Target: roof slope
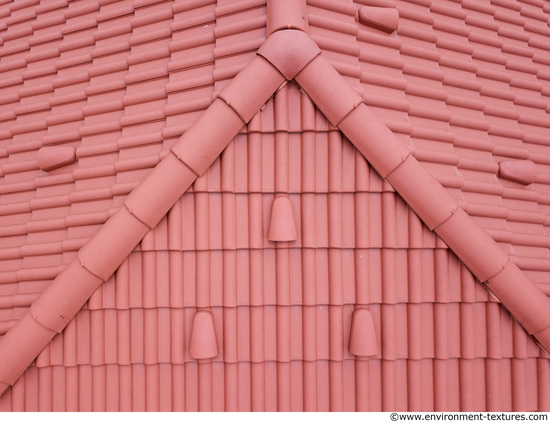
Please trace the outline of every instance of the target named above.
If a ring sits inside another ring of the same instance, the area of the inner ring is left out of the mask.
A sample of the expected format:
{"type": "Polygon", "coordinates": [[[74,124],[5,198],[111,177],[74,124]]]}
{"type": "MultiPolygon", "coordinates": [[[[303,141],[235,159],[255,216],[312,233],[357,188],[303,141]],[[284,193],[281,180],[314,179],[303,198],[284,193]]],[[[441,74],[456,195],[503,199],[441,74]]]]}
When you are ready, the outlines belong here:
{"type": "MultiPolygon", "coordinates": [[[[156,224],[156,220],[158,220],[158,217],[154,217],[147,213],[151,213],[155,214],[155,211],[152,211],[146,210],[144,211],[140,211],[140,213],[145,213],[140,215],[136,214],[137,215],[139,219],[138,220],[147,224],[148,227],[153,226],[156,224]]],[[[204,167],[203,157],[198,157],[197,156],[196,161],[193,161],[193,165],[191,166],[195,171],[195,173],[202,173],[201,170],[205,170],[201,167],[204,167]]],[[[112,271],[109,267],[107,270],[100,268],[95,268],[93,273],[98,274],[98,273],[102,273],[101,275],[97,275],[105,279],[107,278],[110,271],[112,271]]],[[[480,268],[478,274],[482,280],[490,277],[493,276],[493,270],[495,269],[490,269],[487,274],[482,272],[486,272],[484,268],[480,268]]],[[[329,109],[328,109],[324,111],[329,117],[334,118],[332,123],[339,123],[338,121],[340,118],[336,115],[329,109]]],[[[428,222],[429,225],[431,221],[432,223],[432,224],[430,226],[434,227],[439,225],[441,221],[437,220],[437,219],[432,222],[431,219],[433,219],[433,216],[429,215],[425,216],[424,216],[428,222]]],[[[239,105],[235,106],[235,98],[224,98],[222,92],[222,98],[225,100],[230,100],[227,104],[231,105],[237,109],[239,109],[239,105]]],[[[306,78],[301,81],[300,80],[302,86],[307,85],[308,80],[307,77],[303,77],[306,78]]],[[[162,195],[165,193],[154,193],[156,192],[149,190],[151,191],[147,191],[147,195],[156,194],[162,195]]],[[[127,208],[133,213],[139,209],[132,207],[131,205],[127,208]]],[[[135,200],[135,196],[134,198],[133,196],[134,200],[132,200],[132,197],[129,197],[128,202],[125,204],[132,204],[132,201],[136,201],[135,200]]],[[[244,114],[243,109],[241,110],[237,110],[237,114],[243,117],[242,115],[244,114]]],[[[312,88],[309,93],[312,97],[315,97],[315,92],[312,88]]],[[[408,159],[403,162],[405,163],[414,163],[414,161],[412,161],[412,156],[411,159],[408,159]]],[[[342,125],[345,125],[344,121],[345,122],[347,118],[347,116],[341,116],[345,119],[342,120],[342,125]]],[[[57,327],[57,323],[52,321],[51,326],[57,327]]],[[[121,251],[120,252],[122,257],[126,254],[127,254],[127,252],[121,251]]],[[[257,108],[259,107],[256,103],[251,107],[253,108],[257,108]]],[[[356,139],[354,140],[356,143],[360,143],[361,139],[356,139]]],[[[353,113],[355,113],[356,112],[352,111],[349,115],[349,118],[351,118],[353,113]]],[[[389,179],[394,172],[394,169],[389,169],[393,172],[389,175],[389,179]]],[[[131,218],[127,213],[125,219],[131,219],[131,218]]],[[[211,157],[210,156],[206,162],[210,161],[213,158],[211,157]]],[[[226,93],[226,95],[231,92],[230,88],[226,93]]],[[[350,138],[354,139],[353,134],[350,134],[350,138]]],[[[420,209],[418,213],[422,215],[422,210],[420,209]]],[[[372,128],[368,127],[370,128],[364,128],[367,130],[372,130],[372,128]]],[[[396,179],[396,184],[398,184],[400,180],[396,179]]],[[[113,228],[118,228],[118,226],[114,224],[113,228]]],[[[381,129],[379,130],[384,131],[384,127],[380,127],[381,129]]],[[[414,202],[415,198],[413,198],[409,201],[414,202]]],[[[452,204],[453,203],[450,199],[448,204],[452,204]]],[[[367,146],[362,146],[365,149],[370,147],[367,146]]],[[[83,264],[85,268],[87,259],[83,264]]],[[[426,213],[430,213],[434,210],[430,210],[426,213]]],[[[317,103],[323,104],[322,100],[317,103]]],[[[247,114],[243,120],[245,120],[248,116],[247,114]]],[[[190,175],[189,178],[194,178],[195,177],[190,175]]],[[[221,103],[218,102],[214,103],[219,105],[221,103]]],[[[349,105],[344,106],[349,109],[349,107],[349,105]]],[[[176,146],[176,149],[171,151],[178,151],[176,146]]],[[[322,93],[318,93],[316,94],[323,95],[323,93],[322,93]]],[[[472,265],[475,266],[475,260],[472,265]]],[[[215,158],[217,154],[216,153],[213,157],[215,158]]],[[[180,153],[180,157],[184,157],[186,156],[182,156],[180,153]]],[[[403,165],[403,169],[405,169],[405,165],[403,165]]],[[[138,201],[137,203],[144,203],[139,201],[138,201]]],[[[139,233],[139,229],[135,232],[139,233]]],[[[466,251],[465,254],[469,253],[470,252],[466,251]]],[[[321,66],[325,66],[321,63],[320,67],[321,66]]],[[[356,105],[353,102],[352,106],[356,105]]],[[[513,266],[508,267],[513,269],[513,266]]],[[[138,223],[136,227],[140,226],[138,223]]],[[[77,267],[78,266],[73,266],[73,268],[77,267]]],[[[350,94],[349,98],[352,98],[350,94]]],[[[336,113],[339,113],[339,111],[336,111],[336,113]]],[[[176,194],[172,194],[175,196],[176,198],[176,194]]],[[[115,267],[117,266],[115,265],[111,265],[115,267]]],[[[94,279],[95,282],[98,279],[94,279]]],[[[50,304],[50,301],[46,302],[50,304]]],[[[238,97],[237,99],[236,98],[238,104],[238,97]]],[[[349,110],[353,110],[354,109],[352,108],[349,110]]],[[[122,214],[122,213],[119,213],[119,215],[122,214]]],[[[190,133],[192,134],[192,130],[190,133]]],[[[387,132],[383,133],[386,134],[387,132]]],[[[372,159],[375,160],[376,158],[372,159]]],[[[490,244],[490,241],[486,241],[489,242],[490,244]]],[[[195,158],[192,159],[195,160],[195,158]]],[[[381,172],[384,173],[384,171],[381,172]]],[[[394,174],[397,175],[397,173],[394,174]]],[[[40,304],[40,302],[37,303],[40,304]]],[[[257,65],[260,66],[262,65],[257,65]]],[[[273,84],[276,85],[278,84],[273,84]]],[[[355,94],[354,97],[355,99],[355,94]]],[[[247,106],[249,105],[244,105],[247,106]]],[[[218,107],[220,106],[215,106],[218,107]]],[[[226,109],[221,109],[224,110],[226,109]]],[[[163,167],[159,168],[160,169],[163,167]]],[[[94,278],[89,278],[92,279],[94,278]]]]}

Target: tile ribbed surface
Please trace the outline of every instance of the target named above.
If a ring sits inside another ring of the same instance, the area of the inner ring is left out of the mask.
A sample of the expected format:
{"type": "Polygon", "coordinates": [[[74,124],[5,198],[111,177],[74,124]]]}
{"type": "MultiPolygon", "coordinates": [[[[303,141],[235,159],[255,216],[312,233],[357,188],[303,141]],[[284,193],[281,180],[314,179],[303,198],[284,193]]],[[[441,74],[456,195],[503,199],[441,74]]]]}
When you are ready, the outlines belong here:
{"type": "MultiPolygon", "coordinates": [[[[550,411],[550,361],[538,346],[406,204],[341,133],[331,125],[293,81],[277,92],[106,282],[0,401],[0,411],[239,411],[541,410],[550,411]],[[371,311],[380,352],[364,359],[348,352],[352,314],[359,307],[371,311]],[[212,314],[219,352],[215,358],[196,360],[190,356],[191,327],[198,309],[212,314]],[[268,241],[272,203],[276,194],[288,194],[295,222],[296,241],[268,241]]],[[[84,244],[122,204],[128,193],[144,179],[233,77],[251,61],[266,36],[266,6],[263,0],[197,0],[139,1],[19,1],[0,5],[0,335],[7,332],[84,244]],[[75,147],[77,162],[48,172],[39,169],[37,153],[45,146],[75,147]]],[[[328,60],[421,163],[542,290],[549,294],[550,157],[548,132],[550,105],[549,5],[542,1],[396,1],[400,17],[397,32],[390,35],[358,23],[356,9],[379,2],[308,0],[309,33],[328,60]],[[498,177],[501,160],[529,160],[536,165],[536,181],[528,186],[498,177]]]]}

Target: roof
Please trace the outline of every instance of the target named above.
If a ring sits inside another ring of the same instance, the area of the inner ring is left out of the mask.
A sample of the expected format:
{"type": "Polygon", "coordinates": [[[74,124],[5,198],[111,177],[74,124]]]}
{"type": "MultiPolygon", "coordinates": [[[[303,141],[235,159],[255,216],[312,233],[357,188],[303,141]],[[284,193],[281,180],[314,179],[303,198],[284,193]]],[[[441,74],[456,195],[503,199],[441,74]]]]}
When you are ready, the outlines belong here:
{"type": "MultiPolygon", "coordinates": [[[[156,226],[198,176],[203,175],[245,124],[250,122],[249,131],[253,133],[251,119],[270,97],[282,87],[286,79],[294,79],[320,109],[333,126],[328,135],[338,127],[377,170],[396,190],[425,222],[430,229],[434,229],[479,279],[487,285],[528,331],[547,347],[548,337],[548,299],[508,257],[507,253],[460,208],[458,203],[414,157],[418,152],[407,147],[362,103],[364,99],[341,78],[304,31],[304,10],[296,10],[288,23],[287,6],[278,11],[272,3],[268,3],[268,31],[282,29],[268,38],[259,51],[259,55],[221,91],[210,107],[184,134],[147,178],[124,200],[124,204],[80,250],[77,257],[33,304],[29,312],[2,339],[0,347],[10,373],[1,379],[6,386],[14,381],[56,333],[61,331],[103,281],[108,279],[147,233],[156,226]],[[181,184],[166,184],[166,180],[177,180],[181,184]],[[288,57],[300,58],[289,62],[294,66],[288,67],[288,57]],[[75,288],[74,279],[83,282],[75,288]]],[[[282,176],[275,180],[274,192],[287,196],[291,186],[288,178],[282,176]]],[[[210,292],[197,290],[196,307],[211,307],[210,292]]],[[[425,135],[442,136],[421,127],[415,130],[425,135]]],[[[113,113],[103,105],[97,109],[105,113],[113,113]]],[[[282,123],[275,121],[275,136],[282,131],[276,127],[282,123]]],[[[302,129],[307,131],[308,124],[303,120],[302,129]]],[[[408,110],[410,115],[415,116],[417,111],[408,110]]],[[[283,86],[282,92],[293,89],[283,86]]]]}

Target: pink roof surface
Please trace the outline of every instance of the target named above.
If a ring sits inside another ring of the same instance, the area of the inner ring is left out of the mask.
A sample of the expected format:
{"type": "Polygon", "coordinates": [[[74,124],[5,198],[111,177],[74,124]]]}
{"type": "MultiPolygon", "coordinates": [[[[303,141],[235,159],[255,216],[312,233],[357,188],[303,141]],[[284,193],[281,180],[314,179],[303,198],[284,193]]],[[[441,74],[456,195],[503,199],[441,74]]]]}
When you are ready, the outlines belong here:
{"type": "Polygon", "coordinates": [[[1,410],[549,410],[549,356],[474,278],[481,279],[546,350],[550,346],[547,276],[547,139],[550,62],[544,46],[550,10],[543,2],[363,2],[389,10],[362,8],[364,3],[314,1],[300,2],[223,1],[46,2],[28,1],[5,5],[2,13],[0,157],[2,183],[0,187],[0,317],[4,335],[0,340],[1,370],[0,387],[12,386],[0,400],[1,410]],[[19,377],[46,344],[36,361],[19,377]]]}

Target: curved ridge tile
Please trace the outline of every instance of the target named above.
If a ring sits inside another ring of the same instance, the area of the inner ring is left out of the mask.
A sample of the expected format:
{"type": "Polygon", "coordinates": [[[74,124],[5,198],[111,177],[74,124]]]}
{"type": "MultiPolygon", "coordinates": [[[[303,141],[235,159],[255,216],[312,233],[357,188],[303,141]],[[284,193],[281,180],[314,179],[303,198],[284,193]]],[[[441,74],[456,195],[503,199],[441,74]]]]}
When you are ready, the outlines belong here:
{"type": "Polygon", "coordinates": [[[134,215],[142,222],[146,224],[149,228],[154,228],[162,218],[193,182],[198,176],[172,154],[158,164],[148,178],[147,178],[135,189],[129,195],[124,202],[129,212],[134,215]]]}
{"type": "Polygon", "coordinates": [[[78,258],[82,266],[98,277],[105,281],[113,274],[116,269],[135,247],[150,229],[146,225],[133,215],[123,206],[106,222],[92,239],[82,247],[78,253],[78,258]]]}
{"type": "Polygon", "coordinates": [[[233,79],[232,83],[225,87],[218,96],[221,99],[239,115],[244,123],[248,123],[252,118],[256,114],[266,101],[284,81],[284,79],[276,68],[262,57],[257,57],[233,79]]]}
{"type": "Polygon", "coordinates": [[[382,177],[386,177],[399,166],[400,166],[410,153],[408,149],[396,138],[386,125],[379,121],[366,105],[361,104],[347,116],[338,126],[356,147],[378,171],[382,177]]]}
{"type": "Polygon", "coordinates": [[[31,306],[31,312],[34,319],[44,327],[53,331],[60,333],[90,297],[93,293],[104,281],[91,273],[78,262],[78,260],[74,260],[56,279],[56,282],[51,284],[39,297],[31,306]]]}
{"type": "Polygon", "coordinates": [[[488,235],[468,216],[464,210],[458,208],[452,216],[435,229],[436,233],[441,237],[482,283],[496,275],[505,267],[508,260],[508,256],[496,243],[492,238],[488,235]]]}
{"type": "Polygon", "coordinates": [[[243,122],[237,113],[222,100],[218,99],[212,103],[207,112],[202,115],[193,126],[188,129],[177,143],[171,149],[175,156],[190,168],[196,175],[201,176],[225,148],[230,141],[240,129],[243,125],[243,122]]]}
{"type": "Polygon", "coordinates": [[[269,35],[279,30],[290,29],[297,29],[301,31],[308,32],[309,28],[307,13],[306,0],[280,0],[276,1],[267,1],[267,34],[269,35]]]}
{"type": "Polygon", "coordinates": [[[413,209],[431,230],[437,227],[449,218],[457,210],[458,206],[456,201],[441,184],[437,182],[415,158],[409,155],[400,166],[387,176],[388,182],[400,193],[403,198],[413,209]]]}
{"type": "Polygon", "coordinates": [[[362,103],[362,96],[357,93],[353,89],[328,62],[322,55],[317,55],[295,78],[298,83],[312,100],[323,112],[323,113],[334,126],[338,126],[348,115],[362,103]]]}
{"type": "Polygon", "coordinates": [[[287,80],[291,80],[318,55],[321,54],[321,50],[313,40],[305,32],[294,30],[289,30],[285,31],[280,31],[273,34],[269,37],[260,48],[257,53],[267,60],[281,72],[287,80]]]}
{"type": "MultiPolygon", "coordinates": [[[[548,297],[527,278],[524,273],[513,262],[509,261],[503,269],[497,274],[488,280],[487,285],[488,289],[500,300],[518,321],[530,334],[536,336],[537,333],[542,332],[550,326],[550,317],[546,311],[548,306],[548,297]]],[[[543,338],[538,340],[542,342],[543,338]]]]}

